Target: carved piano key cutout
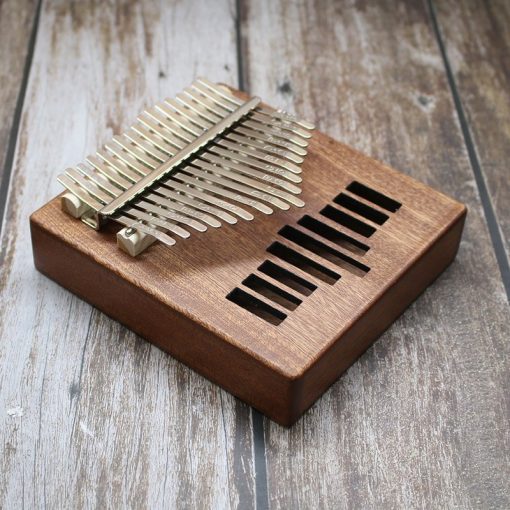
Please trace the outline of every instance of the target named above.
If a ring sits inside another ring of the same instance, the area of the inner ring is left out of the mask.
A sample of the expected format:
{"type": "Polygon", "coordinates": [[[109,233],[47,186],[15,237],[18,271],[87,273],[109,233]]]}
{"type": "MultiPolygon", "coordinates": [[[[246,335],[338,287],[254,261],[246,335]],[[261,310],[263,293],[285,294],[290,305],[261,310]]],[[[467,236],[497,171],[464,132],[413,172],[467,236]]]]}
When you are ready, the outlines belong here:
{"type": "Polygon", "coordinates": [[[171,246],[180,238],[187,238],[192,231],[203,232],[210,227],[217,228],[224,222],[234,225],[239,219],[252,220],[255,212],[270,214],[276,209],[288,210],[292,206],[303,207],[304,203],[300,198],[301,168],[313,126],[288,115],[262,106],[258,97],[243,101],[231,94],[229,90],[200,78],[173,99],[167,99],[142,113],[135,124],[124,133],[116,136],[94,155],[89,156],[86,163],[66,170],[57,180],[69,191],[62,198],[63,209],[97,230],[107,221],[115,221],[125,227],[117,235],[118,245],[132,255],[136,256],[156,240],[171,246]]]}

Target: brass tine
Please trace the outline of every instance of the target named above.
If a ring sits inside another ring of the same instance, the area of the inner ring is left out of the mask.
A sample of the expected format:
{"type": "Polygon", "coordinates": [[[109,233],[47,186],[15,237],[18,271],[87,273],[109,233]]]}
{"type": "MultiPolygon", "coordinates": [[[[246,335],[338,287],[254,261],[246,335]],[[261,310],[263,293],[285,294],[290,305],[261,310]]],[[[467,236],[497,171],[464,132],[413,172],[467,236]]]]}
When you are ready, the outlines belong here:
{"type": "Polygon", "coordinates": [[[164,152],[168,157],[175,155],[178,151],[175,146],[172,145],[166,140],[157,132],[153,130],[148,128],[140,122],[133,125],[132,130],[136,132],[140,136],[148,141],[154,145],[160,150],[164,152]]]}
{"type": "Polygon", "coordinates": [[[84,189],[79,185],[74,182],[67,174],[61,174],[56,178],[62,185],[72,193],[77,196],[80,200],[86,204],[91,208],[96,211],[100,210],[104,205],[92,196],[84,189]]]}
{"type": "Polygon", "coordinates": [[[122,194],[122,190],[114,185],[109,181],[102,175],[94,169],[89,168],[85,164],[81,163],[76,165],[76,169],[80,172],[86,177],[92,181],[100,188],[107,193],[113,197],[116,197],[122,194]]]}
{"type": "MultiPolygon", "coordinates": [[[[149,109],[144,112],[144,114],[152,118],[156,122],[160,124],[167,130],[186,144],[191,142],[197,137],[193,134],[191,134],[183,129],[177,124],[160,111],[153,109],[149,109]]],[[[138,119],[145,123],[145,120],[143,114],[138,119]]]]}
{"type": "Polygon", "coordinates": [[[259,111],[255,111],[251,113],[251,118],[265,124],[272,126],[276,126],[280,129],[292,132],[297,135],[303,138],[308,139],[312,136],[311,132],[298,126],[294,123],[283,121],[279,119],[275,119],[271,114],[259,111]]]}
{"type": "Polygon", "coordinates": [[[225,134],[225,138],[239,143],[244,144],[270,154],[287,159],[296,164],[303,164],[304,158],[288,150],[279,148],[275,146],[249,137],[241,134],[237,134],[233,132],[225,134]]]}
{"type": "MultiPolygon", "coordinates": [[[[140,231],[148,235],[151,235],[164,244],[168,246],[173,246],[176,242],[173,238],[162,232],[156,229],[142,223],[137,218],[133,219],[126,216],[120,215],[116,215],[113,219],[129,228],[132,228],[140,231]]],[[[129,211],[125,214],[131,214],[129,211]]]]}
{"type": "Polygon", "coordinates": [[[286,169],[265,163],[262,162],[254,158],[249,157],[239,153],[227,150],[217,146],[211,146],[209,151],[224,157],[238,161],[270,173],[278,175],[296,183],[302,182],[302,178],[298,175],[286,169]]]}
{"type": "Polygon", "coordinates": [[[218,184],[224,188],[229,188],[235,191],[268,203],[283,210],[287,210],[290,208],[289,204],[276,197],[260,191],[251,187],[240,184],[232,180],[199,169],[193,166],[186,166],[183,170],[188,173],[212,183],[218,184]]]}
{"type": "Polygon", "coordinates": [[[160,162],[166,161],[169,157],[169,152],[159,149],[154,142],[152,138],[147,139],[143,137],[133,129],[131,128],[126,131],[125,136],[134,144],[139,147],[155,159],[160,162]]]}
{"type": "Polygon", "coordinates": [[[218,217],[229,224],[233,224],[237,223],[237,219],[232,215],[214,206],[208,204],[196,198],[192,198],[182,192],[178,192],[172,191],[162,186],[159,186],[152,191],[165,197],[179,202],[218,217]]]}
{"type": "Polygon", "coordinates": [[[234,133],[239,133],[248,137],[252,139],[256,139],[264,143],[270,144],[277,147],[290,151],[298,155],[303,157],[307,155],[307,150],[291,142],[287,142],[287,141],[281,138],[250,129],[245,127],[241,124],[232,131],[234,133]]]}
{"type": "MultiPolygon", "coordinates": [[[[169,187],[193,197],[226,210],[245,220],[250,221],[254,219],[254,216],[248,211],[234,204],[228,202],[208,193],[195,188],[191,186],[195,183],[187,184],[183,184],[171,178],[163,183],[165,187],[169,187]]],[[[160,188],[156,188],[156,191],[160,192],[160,188]]]]}
{"type": "Polygon", "coordinates": [[[219,118],[223,118],[228,115],[228,110],[222,107],[218,108],[213,102],[202,93],[197,90],[193,90],[193,88],[189,87],[184,90],[184,94],[188,95],[214,115],[219,118]]]}
{"type": "MultiPolygon", "coordinates": [[[[142,124],[145,128],[154,132],[169,144],[176,148],[178,151],[185,147],[185,142],[181,139],[177,138],[170,130],[152,118],[148,114],[144,113],[138,117],[141,126],[142,124]]],[[[136,126],[134,128],[136,131],[136,126]]]]}
{"type": "Polygon", "coordinates": [[[247,197],[224,189],[220,187],[213,185],[198,179],[195,177],[191,177],[182,173],[177,173],[173,175],[173,179],[178,179],[187,184],[191,184],[202,190],[206,190],[218,195],[231,199],[235,201],[249,206],[266,214],[270,214],[274,211],[269,207],[256,200],[247,197]]]}
{"type": "Polygon", "coordinates": [[[134,204],[137,207],[143,208],[146,211],[150,211],[155,213],[159,215],[177,222],[188,226],[200,232],[204,232],[207,230],[207,226],[200,222],[190,218],[175,211],[166,207],[162,207],[148,202],[142,199],[134,204]]]}
{"type": "Polygon", "coordinates": [[[205,129],[198,126],[189,122],[187,118],[181,114],[174,107],[173,111],[166,103],[158,103],[155,107],[165,115],[168,119],[172,121],[178,126],[193,136],[193,138],[200,136],[205,129]]]}
{"type": "Polygon", "coordinates": [[[136,208],[138,207],[137,203],[132,205],[134,206],[127,209],[127,213],[134,216],[143,221],[148,221],[148,222],[165,229],[170,232],[182,238],[186,238],[190,237],[190,232],[183,228],[173,221],[161,218],[157,214],[159,213],[148,213],[141,208],[136,208]]]}
{"type": "Polygon", "coordinates": [[[265,124],[259,123],[258,121],[252,120],[248,115],[247,118],[241,122],[241,125],[255,130],[262,131],[262,132],[275,137],[281,138],[301,147],[305,149],[308,145],[308,142],[300,137],[294,136],[288,136],[288,134],[274,127],[271,127],[265,124]]]}
{"type": "Polygon", "coordinates": [[[253,188],[255,188],[263,192],[277,197],[287,201],[290,203],[299,207],[303,207],[304,203],[302,200],[291,194],[274,187],[266,183],[245,176],[230,169],[210,164],[200,160],[196,160],[192,162],[192,166],[199,166],[200,168],[214,172],[253,188]]]}
{"type": "MultiPolygon", "coordinates": [[[[137,182],[141,177],[140,173],[135,172],[128,166],[129,164],[120,159],[116,154],[117,149],[115,146],[115,150],[111,153],[105,150],[99,151],[96,152],[97,156],[111,166],[122,175],[127,178],[133,182],[137,182]]],[[[144,169],[146,173],[147,171],[144,169]]]]}
{"type": "Polygon", "coordinates": [[[89,155],[86,159],[88,163],[92,166],[99,172],[105,176],[111,181],[124,190],[128,188],[133,181],[127,179],[112,167],[108,165],[101,160],[95,155],[89,155]]]}
{"type": "Polygon", "coordinates": [[[130,154],[147,167],[152,170],[158,167],[161,162],[157,160],[138,147],[136,147],[128,137],[124,135],[115,135],[113,138],[113,142],[119,145],[125,151],[130,154]]]}
{"type": "Polygon", "coordinates": [[[203,222],[212,227],[219,228],[222,223],[212,216],[181,203],[158,195],[154,193],[151,193],[143,197],[147,200],[149,200],[175,211],[203,222]]]}
{"type": "Polygon", "coordinates": [[[192,96],[188,96],[182,93],[181,94],[177,94],[176,98],[180,103],[194,112],[201,118],[205,120],[209,125],[208,127],[217,123],[220,119],[215,115],[210,112],[203,106],[195,100],[192,96]]]}
{"type": "Polygon", "coordinates": [[[294,163],[285,160],[277,156],[267,153],[255,148],[249,147],[224,139],[219,139],[216,143],[221,146],[233,151],[238,152],[257,159],[286,169],[296,174],[301,173],[301,168],[294,163]]]}
{"type": "Polygon", "coordinates": [[[191,123],[194,124],[205,131],[211,127],[214,123],[201,118],[201,116],[191,109],[189,105],[184,105],[176,99],[172,99],[166,98],[164,102],[184,117],[191,123]]]}
{"type": "Polygon", "coordinates": [[[87,179],[79,172],[73,168],[69,168],[65,170],[66,175],[74,181],[82,188],[86,191],[96,199],[104,204],[109,203],[112,199],[111,195],[104,192],[91,181],[87,179]]]}
{"type": "Polygon", "coordinates": [[[301,188],[286,180],[264,172],[232,160],[221,157],[209,153],[205,153],[200,156],[202,159],[214,164],[219,165],[226,168],[230,168],[240,173],[254,177],[268,183],[278,186],[291,193],[296,194],[301,193],[301,188]]]}

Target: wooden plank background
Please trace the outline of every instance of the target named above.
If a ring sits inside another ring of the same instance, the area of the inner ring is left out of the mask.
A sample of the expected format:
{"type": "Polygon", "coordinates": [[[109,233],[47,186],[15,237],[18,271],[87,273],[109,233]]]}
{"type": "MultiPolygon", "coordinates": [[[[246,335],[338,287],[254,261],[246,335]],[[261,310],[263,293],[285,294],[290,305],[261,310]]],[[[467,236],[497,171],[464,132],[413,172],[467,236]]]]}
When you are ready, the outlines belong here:
{"type": "Polygon", "coordinates": [[[1,235],[0,305],[0,508],[269,508],[510,508],[510,349],[509,292],[510,189],[507,166],[510,145],[509,2],[439,0],[424,2],[288,1],[84,2],[9,0],[0,4],[0,158],[2,165],[0,192],[1,235]],[[197,75],[230,83],[315,121],[321,130],[465,202],[470,211],[457,261],[310,410],[295,426],[287,430],[273,423],[37,273],[33,268],[27,216],[59,191],[56,173],[79,160],[130,122],[143,107],[180,90],[197,75]]]}

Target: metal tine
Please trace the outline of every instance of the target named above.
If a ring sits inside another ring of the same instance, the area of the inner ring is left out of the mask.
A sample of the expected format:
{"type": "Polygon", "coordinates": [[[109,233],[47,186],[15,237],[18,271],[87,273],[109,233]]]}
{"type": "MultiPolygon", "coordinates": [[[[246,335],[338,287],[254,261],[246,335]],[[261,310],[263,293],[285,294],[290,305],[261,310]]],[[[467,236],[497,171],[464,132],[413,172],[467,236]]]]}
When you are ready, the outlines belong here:
{"type": "Polygon", "coordinates": [[[98,172],[94,169],[87,167],[85,164],[81,163],[76,166],[76,167],[83,175],[92,181],[100,188],[106,192],[112,197],[116,197],[122,194],[122,190],[115,186],[98,172]]]}
{"type": "Polygon", "coordinates": [[[198,166],[205,170],[209,170],[224,176],[230,179],[243,183],[250,187],[258,189],[263,192],[280,198],[287,201],[292,204],[302,208],[304,202],[295,196],[270,185],[245,176],[232,170],[218,166],[213,165],[200,160],[194,160],[191,165],[198,166]]]}
{"type": "MultiPolygon", "coordinates": [[[[194,188],[187,184],[183,184],[173,179],[173,177],[162,183],[166,187],[183,192],[192,197],[197,198],[205,202],[224,209],[232,213],[245,220],[250,221],[254,219],[254,217],[251,213],[240,207],[202,191],[194,188]]],[[[162,192],[159,187],[154,190],[160,192],[162,192]]]]}
{"type": "Polygon", "coordinates": [[[131,140],[134,144],[142,149],[151,156],[160,162],[166,161],[169,157],[168,151],[164,151],[158,148],[151,138],[146,139],[134,130],[131,128],[125,132],[125,136],[131,140]]]}
{"type": "Polygon", "coordinates": [[[131,207],[126,211],[126,213],[134,216],[143,221],[148,221],[148,222],[165,229],[183,238],[187,238],[191,235],[189,232],[171,221],[165,219],[159,218],[156,214],[148,213],[142,209],[137,209],[138,205],[133,203],[133,207],[131,207]]]}
{"type": "Polygon", "coordinates": [[[123,149],[152,170],[158,167],[160,163],[157,161],[143,150],[138,147],[136,147],[128,137],[124,135],[115,135],[112,140],[119,145],[123,149]]]}
{"type": "Polygon", "coordinates": [[[206,108],[195,100],[192,96],[187,96],[182,93],[181,94],[177,94],[176,99],[191,110],[207,121],[211,125],[216,124],[221,118],[219,118],[215,115],[210,112],[208,112],[206,108]]]}
{"type": "Polygon", "coordinates": [[[167,155],[167,157],[171,157],[177,153],[179,149],[173,146],[158,133],[151,128],[148,128],[140,122],[135,124],[132,128],[138,135],[144,138],[157,147],[167,155]]]}
{"type": "MultiPolygon", "coordinates": [[[[306,130],[312,130],[316,127],[311,123],[300,119],[281,111],[275,110],[262,106],[258,106],[257,111],[269,116],[277,118],[282,121],[294,123],[306,130]]],[[[212,91],[236,106],[242,104],[242,101],[233,95],[229,94],[207,79],[201,77],[196,80],[193,85],[199,84],[212,91]]]]}
{"type": "Polygon", "coordinates": [[[285,133],[280,130],[278,130],[265,124],[262,124],[257,121],[253,120],[247,115],[247,118],[241,122],[241,125],[252,129],[257,130],[272,136],[277,137],[292,143],[300,147],[305,148],[308,146],[308,142],[301,138],[293,136],[289,136],[285,133]]]}
{"type": "Polygon", "coordinates": [[[194,124],[204,130],[204,131],[210,128],[215,123],[213,122],[207,121],[199,115],[188,105],[179,104],[179,102],[175,99],[171,99],[167,98],[163,101],[184,117],[191,123],[194,124]]]}
{"type": "Polygon", "coordinates": [[[268,144],[241,134],[237,134],[234,132],[230,132],[225,135],[226,139],[232,140],[236,142],[244,144],[274,155],[285,158],[296,164],[302,164],[304,160],[303,158],[288,150],[284,149],[280,149],[273,145],[268,144]]]}
{"type": "MultiPolygon", "coordinates": [[[[167,128],[163,125],[151,118],[147,113],[144,113],[138,117],[139,123],[155,133],[159,136],[169,144],[174,146],[176,149],[180,150],[185,147],[186,143],[181,139],[177,139],[175,135],[167,128]]],[[[137,130],[137,125],[135,125],[133,129],[137,130]]]]}
{"type": "Polygon", "coordinates": [[[222,188],[197,179],[196,177],[191,177],[181,173],[175,173],[172,177],[180,180],[185,183],[193,185],[201,189],[206,190],[219,195],[247,205],[266,214],[270,214],[274,211],[271,208],[260,202],[239,194],[231,192],[222,188]]]}
{"type": "Polygon", "coordinates": [[[285,180],[272,175],[231,160],[208,153],[205,153],[200,156],[203,159],[214,164],[220,165],[226,168],[230,168],[238,172],[260,179],[265,182],[273,184],[280,187],[289,192],[295,194],[301,193],[301,188],[285,180]]]}
{"type": "Polygon", "coordinates": [[[192,174],[193,176],[198,177],[207,181],[218,184],[223,187],[229,188],[249,196],[269,203],[283,210],[287,210],[291,207],[280,199],[251,187],[243,185],[215,174],[203,171],[193,166],[187,166],[182,170],[192,174]]]}
{"type": "Polygon", "coordinates": [[[128,152],[122,148],[123,147],[119,144],[106,143],[104,147],[119,159],[130,168],[134,170],[143,177],[144,176],[150,173],[151,169],[142,164],[138,159],[128,152]]]}
{"type": "Polygon", "coordinates": [[[307,130],[314,130],[315,126],[314,124],[305,120],[299,118],[282,110],[271,110],[262,106],[259,110],[281,120],[288,122],[292,122],[307,130]]]}
{"type": "MultiPolygon", "coordinates": [[[[134,219],[121,215],[116,216],[112,219],[130,228],[133,228],[139,230],[144,233],[153,236],[164,244],[168,246],[173,246],[176,242],[173,238],[162,232],[156,229],[142,223],[138,220],[136,215],[137,211],[133,209],[125,212],[125,213],[136,217],[134,219]]],[[[148,215],[151,219],[151,222],[153,218],[148,215]]]]}
{"type": "Polygon", "coordinates": [[[125,178],[117,171],[111,166],[106,164],[102,161],[95,155],[89,155],[86,159],[89,164],[106,177],[111,181],[124,190],[130,187],[132,183],[132,181],[125,178]]]}
{"type": "Polygon", "coordinates": [[[292,132],[301,137],[307,139],[311,138],[312,135],[311,132],[296,125],[296,124],[273,117],[270,113],[266,113],[261,111],[256,110],[250,114],[253,119],[272,126],[276,126],[281,129],[292,132]]]}
{"type": "Polygon", "coordinates": [[[143,208],[144,210],[153,212],[159,215],[177,222],[188,226],[200,232],[204,232],[207,230],[207,226],[197,221],[168,208],[153,204],[142,199],[134,204],[138,207],[143,208]]]}
{"type": "Polygon", "coordinates": [[[242,153],[267,163],[273,164],[286,169],[296,174],[301,173],[301,168],[296,164],[278,157],[264,152],[258,149],[245,146],[241,144],[223,139],[219,139],[216,143],[233,151],[242,153]]]}
{"type": "Polygon", "coordinates": [[[229,110],[219,105],[221,109],[217,108],[213,101],[208,98],[205,94],[198,89],[194,90],[192,87],[188,87],[183,92],[193,98],[196,102],[200,104],[204,107],[209,111],[220,118],[223,118],[229,114],[229,110]]]}
{"type": "Polygon", "coordinates": [[[128,164],[115,155],[118,149],[115,146],[115,151],[110,151],[114,153],[111,154],[105,150],[103,151],[97,151],[97,155],[106,163],[113,167],[114,169],[133,182],[137,182],[141,177],[140,173],[133,171],[128,165],[128,164]]]}
{"type": "Polygon", "coordinates": [[[154,193],[151,193],[143,197],[146,199],[158,203],[158,204],[185,215],[189,216],[205,223],[215,228],[219,228],[222,223],[212,216],[208,214],[198,211],[180,202],[172,200],[171,199],[162,197],[154,193]]]}
{"type": "Polygon", "coordinates": [[[205,129],[200,128],[200,131],[197,126],[192,125],[187,119],[176,110],[172,111],[165,103],[159,103],[154,106],[159,110],[170,120],[176,124],[181,128],[190,134],[195,138],[201,135],[205,129]]]}
{"type": "MultiPolygon", "coordinates": [[[[185,144],[192,142],[196,137],[196,136],[185,131],[180,126],[176,124],[163,114],[155,109],[149,109],[144,112],[145,116],[146,115],[153,118],[155,122],[159,123],[167,130],[175,136],[184,141],[185,144]]],[[[138,118],[141,122],[146,123],[143,115],[138,118]]]]}
{"type": "Polygon", "coordinates": [[[66,175],[70,177],[73,180],[82,188],[99,201],[105,204],[110,202],[112,199],[112,197],[104,192],[99,188],[91,181],[87,179],[79,172],[73,168],[69,168],[65,170],[66,175]]]}
{"type": "Polygon", "coordinates": [[[302,178],[298,175],[286,169],[274,166],[236,152],[230,151],[217,146],[211,146],[209,151],[224,157],[235,160],[240,162],[283,177],[293,182],[298,183],[302,182],[302,178]]]}
{"type": "Polygon", "coordinates": [[[201,85],[221,98],[226,100],[233,105],[232,109],[234,109],[241,105],[244,102],[230,93],[225,91],[214,84],[208,80],[200,76],[192,85],[201,85]]]}
{"type": "Polygon", "coordinates": [[[268,143],[277,147],[279,147],[292,152],[298,155],[303,157],[307,155],[307,150],[297,145],[280,138],[247,128],[241,124],[232,131],[234,133],[239,133],[248,137],[256,139],[264,143],[268,143]]]}
{"type": "Polygon", "coordinates": [[[232,215],[220,209],[195,198],[191,198],[183,193],[172,191],[162,186],[161,186],[151,190],[155,193],[162,195],[167,198],[171,199],[218,217],[228,223],[233,224],[237,223],[237,219],[232,215]]]}
{"type": "Polygon", "coordinates": [[[68,175],[64,174],[60,174],[57,179],[63,186],[76,196],[82,201],[94,210],[96,211],[100,210],[103,206],[103,204],[94,198],[84,189],[75,183],[68,175]]]}
{"type": "Polygon", "coordinates": [[[227,111],[227,115],[232,112],[238,107],[242,104],[242,102],[236,103],[229,102],[224,100],[222,96],[215,93],[215,92],[199,82],[194,82],[191,87],[195,89],[204,96],[211,102],[215,105],[220,107],[227,111]]]}

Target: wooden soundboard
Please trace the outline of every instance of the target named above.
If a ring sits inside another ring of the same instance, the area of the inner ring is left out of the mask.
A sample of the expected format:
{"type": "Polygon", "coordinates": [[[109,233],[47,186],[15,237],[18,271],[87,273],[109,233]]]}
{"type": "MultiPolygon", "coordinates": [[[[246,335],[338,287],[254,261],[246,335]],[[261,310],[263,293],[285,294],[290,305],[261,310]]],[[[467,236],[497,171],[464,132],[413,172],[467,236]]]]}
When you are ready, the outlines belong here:
{"type": "Polygon", "coordinates": [[[303,166],[303,199],[307,205],[194,235],[170,248],[156,243],[135,259],[117,248],[113,228],[98,233],[61,211],[59,196],[38,210],[30,218],[35,265],[39,271],[279,423],[288,426],[295,422],[334,381],[340,376],[455,258],[467,210],[462,204],[316,131],[303,166]]]}

